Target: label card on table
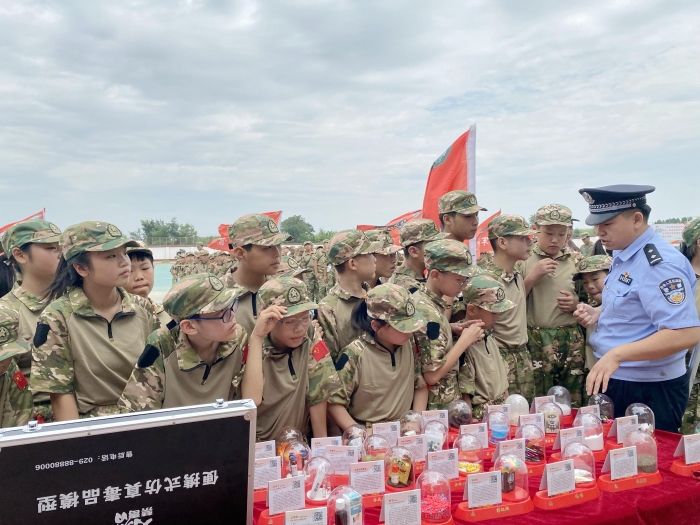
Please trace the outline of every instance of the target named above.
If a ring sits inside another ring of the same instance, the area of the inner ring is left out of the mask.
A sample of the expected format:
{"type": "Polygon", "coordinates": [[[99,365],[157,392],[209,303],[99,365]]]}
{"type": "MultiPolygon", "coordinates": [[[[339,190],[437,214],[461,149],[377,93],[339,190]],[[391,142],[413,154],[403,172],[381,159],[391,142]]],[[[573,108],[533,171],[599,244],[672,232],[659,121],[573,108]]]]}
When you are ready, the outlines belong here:
{"type": "Polygon", "coordinates": [[[602,468],[601,473],[611,472],[611,481],[613,481],[638,475],[637,460],[637,452],[635,446],[623,448],[609,451],[608,455],[602,468]]]}
{"type": "Polygon", "coordinates": [[[487,472],[475,474],[468,476],[463,499],[468,500],[468,506],[470,509],[492,505],[500,505],[502,502],[502,476],[500,470],[493,472],[487,472]]]}
{"type": "Polygon", "coordinates": [[[541,405],[546,404],[544,403],[554,402],[554,396],[552,395],[546,396],[536,397],[533,402],[531,408],[530,413],[537,413],[537,412],[541,405]]]}
{"type": "Polygon", "coordinates": [[[544,415],[540,413],[534,414],[519,415],[519,428],[527,424],[537,426],[541,430],[543,434],[545,433],[544,420],[544,415]]]}
{"type": "Polygon", "coordinates": [[[455,479],[459,478],[458,461],[458,450],[454,449],[447,450],[428,453],[427,466],[426,470],[435,470],[441,473],[448,479],[455,479]]]}
{"type": "Polygon", "coordinates": [[[287,511],[294,510],[304,509],[305,505],[305,499],[304,495],[305,485],[303,476],[298,476],[269,482],[268,493],[269,513],[271,516],[284,513],[287,511]]]}
{"type": "Polygon", "coordinates": [[[314,438],[311,441],[311,457],[325,457],[326,453],[326,446],[342,446],[342,437],[338,436],[336,437],[314,438]]]}
{"type": "Polygon", "coordinates": [[[349,483],[356,491],[362,495],[366,495],[381,494],[385,492],[384,464],[383,460],[358,463],[354,463],[350,465],[349,483]]]}
{"type": "Polygon", "coordinates": [[[326,525],[327,521],[327,507],[316,507],[310,509],[287,511],[285,514],[285,525],[326,525]]]}
{"type": "Polygon", "coordinates": [[[394,493],[387,493],[384,498],[379,520],[387,525],[421,525],[421,501],[420,490],[412,490],[394,493]]]}
{"type": "Polygon", "coordinates": [[[488,428],[486,423],[475,423],[477,424],[461,425],[460,428],[460,434],[469,434],[475,436],[484,450],[489,447],[488,436],[488,428]]]}
{"type": "Polygon", "coordinates": [[[633,415],[631,416],[621,417],[615,419],[608,435],[608,437],[613,437],[617,436],[617,443],[622,444],[627,434],[638,429],[638,415],[633,415]]]}
{"type": "Polygon", "coordinates": [[[254,461],[254,490],[267,488],[269,481],[281,479],[281,459],[279,455],[271,458],[256,458],[254,461]]]}
{"type": "Polygon", "coordinates": [[[426,424],[430,421],[437,420],[443,423],[445,427],[449,429],[448,418],[448,410],[431,410],[429,411],[422,411],[422,416],[424,420],[424,424],[426,424]]]}
{"type": "Polygon", "coordinates": [[[508,440],[498,443],[496,450],[493,456],[493,463],[497,460],[499,456],[509,454],[517,455],[522,461],[526,461],[525,450],[525,438],[519,438],[521,439],[508,440]]]}
{"type": "Polygon", "coordinates": [[[424,435],[417,435],[415,436],[404,436],[398,438],[398,446],[403,447],[410,451],[415,462],[421,463],[426,461],[427,453],[427,443],[424,435]]]}
{"type": "Polygon", "coordinates": [[[674,457],[685,456],[685,465],[692,465],[700,462],[700,434],[693,434],[689,435],[683,435],[674,453],[674,457]]]}
{"type": "Polygon", "coordinates": [[[586,414],[593,414],[600,418],[600,406],[598,405],[592,405],[588,406],[582,407],[578,409],[579,413],[586,414]]]}
{"type": "Polygon", "coordinates": [[[397,422],[380,423],[376,423],[372,425],[372,435],[380,435],[386,438],[388,442],[390,447],[396,446],[398,438],[400,434],[400,424],[397,420],[397,422]]]}
{"type": "Polygon", "coordinates": [[[350,464],[358,462],[360,454],[357,447],[347,446],[326,446],[326,457],[331,463],[336,474],[344,475],[348,475],[350,471],[350,464]]]}
{"type": "Polygon", "coordinates": [[[504,413],[508,420],[509,422],[510,420],[510,405],[488,405],[487,408],[487,413],[489,414],[493,412],[500,412],[504,413]]]}
{"type": "Polygon", "coordinates": [[[255,443],[255,459],[266,458],[271,457],[275,457],[275,443],[274,439],[269,441],[255,443]]]}
{"type": "Polygon", "coordinates": [[[575,491],[575,479],[574,460],[568,460],[557,462],[546,465],[546,473],[542,478],[540,486],[540,490],[547,489],[549,498],[562,494],[569,493],[575,491]]]}
{"type": "Polygon", "coordinates": [[[577,442],[581,444],[585,444],[584,441],[585,436],[584,427],[580,426],[581,427],[574,427],[566,429],[561,429],[557,436],[552,450],[560,450],[563,452],[570,443],[577,442]]]}

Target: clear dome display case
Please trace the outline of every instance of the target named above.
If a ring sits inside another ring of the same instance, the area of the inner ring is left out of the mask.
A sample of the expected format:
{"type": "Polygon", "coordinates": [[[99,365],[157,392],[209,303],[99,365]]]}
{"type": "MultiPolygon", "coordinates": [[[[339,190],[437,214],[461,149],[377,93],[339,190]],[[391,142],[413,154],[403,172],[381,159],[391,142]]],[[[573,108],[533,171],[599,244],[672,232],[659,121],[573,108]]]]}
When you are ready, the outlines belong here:
{"type": "Polygon", "coordinates": [[[529,404],[526,398],[519,394],[512,394],[506,398],[504,404],[510,406],[510,425],[517,427],[519,424],[519,416],[529,414],[529,404]]]}
{"type": "Polygon", "coordinates": [[[389,449],[385,455],[384,460],[384,465],[387,490],[398,490],[407,489],[413,486],[415,481],[414,464],[413,458],[409,450],[403,447],[396,446],[389,449]]]}
{"type": "Polygon", "coordinates": [[[419,435],[422,433],[424,422],[422,415],[416,411],[410,410],[400,418],[400,432],[401,436],[412,436],[419,435]]]}
{"type": "Polygon", "coordinates": [[[364,440],[362,451],[362,461],[370,461],[383,460],[390,447],[388,441],[382,435],[370,435],[364,440]]]}
{"type": "Polygon", "coordinates": [[[451,492],[450,485],[446,477],[442,474],[436,471],[429,470],[420,475],[416,483],[416,488],[420,490],[421,498],[421,517],[422,523],[433,525],[442,524],[450,520],[452,516],[451,511],[451,492]]]}
{"type": "Polygon", "coordinates": [[[477,439],[473,435],[465,434],[461,434],[455,441],[452,448],[458,450],[458,468],[461,476],[466,476],[470,474],[478,473],[483,471],[483,464],[484,460],[482,447],[477,439]]]}

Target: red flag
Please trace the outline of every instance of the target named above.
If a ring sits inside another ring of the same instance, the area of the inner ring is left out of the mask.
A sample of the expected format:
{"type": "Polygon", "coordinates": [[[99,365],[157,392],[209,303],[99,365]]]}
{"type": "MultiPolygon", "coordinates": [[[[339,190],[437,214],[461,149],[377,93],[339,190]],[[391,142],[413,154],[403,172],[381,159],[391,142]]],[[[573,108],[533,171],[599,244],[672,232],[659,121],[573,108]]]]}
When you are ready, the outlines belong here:
{"type": "Polygon", "coordinates": [[[229,251],[229,243],[227,238],[220,237],[211,241],[206,247],[216,250],[223,251],[229,251]]]}
{"type": "Polygon", "coordinates": [[[457,139],[432,165],[429,174],[423,204],[423,217],[431,219],[439,226],[438,207],[438,201],[441,196],[453,190],[464,190],[475,191],[475,155],[476,125],[472,125],[469,130],[457,139]]]}
{"type": "Polygon", "coordinates": [[[13,222],[4,226],[0,228],[0,233],[4,232],[11,227],[19,223],[35,219],[39,219],[44,220],[45,218],[45,207],[44,209],[19,221],[13,222]]]}
{"type": "Polygon", "coordinates": [[[493,219],[501,214],[501,209],[480,224],[478,228],[475,236],[476,244],[476,252],[475,256],[477,260],[481,254],[485,252],[489,252],[493,251],[491,247],[490,242],[488,238],[488,228],[489,224],[493,219]]]}
{"type": "MultiPolygon", "coordinates": [[[[224,250],[228,250],[229,248],[230,241],[228,237],[228,230],[229,224],[220,224],[218,228],[218,232],[222,237],[226,248],[217,248],[211,244],[215,243],[219,243],[220,239],[216,239],[209,244],[208,247],[216,249],[224,250]]],[[[278,227],[279,227],[282,211],[275,211],[271,212],[264,212],[261,214],[269,217],[274,220],[278,227]]]]}
{"type": "Polygon", "coordinates": [[[387,231],[392,235],[395,244],[399,245],[400,241],[399,238],[400,234],[399,230],[407,221],[421,216],[422,210],[418,210],[406,213],[394,219],[385,225],[384,226],[368,225],[357,225],[356,228],[362,231],[367,231],[375,229],[379,229],[387,231]]]}

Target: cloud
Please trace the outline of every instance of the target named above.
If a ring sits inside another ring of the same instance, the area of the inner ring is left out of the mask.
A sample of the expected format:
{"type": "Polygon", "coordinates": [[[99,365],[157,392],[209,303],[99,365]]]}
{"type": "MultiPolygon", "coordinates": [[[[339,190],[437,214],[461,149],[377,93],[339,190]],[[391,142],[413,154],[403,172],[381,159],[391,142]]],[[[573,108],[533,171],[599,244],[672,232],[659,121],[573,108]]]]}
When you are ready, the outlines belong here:
{"type": "Polygon", "coordinates": [[[0,12],[0,178],[6,223],[46,206],[50,219],[62,226],[88,219],[110,220],[126,231],[137,229],[139,218],[177,218],[193,223],[201,234],[214,234],[217,226],[247,212],[283,209],[286,215],[301,214],[318,228],[339,229],[362,223],[380,223],[420,206],[429,166],[471,123],[477,122],[477,195],[485,207],[528,215],[542,204],[559,201],[572,207],[579,218],[587,213],[577,188],[619,182],[652,183],[659,189],[651,199],[655,217],[697,214],[693,192],[678,191],[696,185],[700,145],[700,71],[698,67],[700,7],[697,3],[652,1],[575,4],[544,2],[460,2],[446,3],[315,1],[219,1],[100,3],[5,2],[0,12]]]}

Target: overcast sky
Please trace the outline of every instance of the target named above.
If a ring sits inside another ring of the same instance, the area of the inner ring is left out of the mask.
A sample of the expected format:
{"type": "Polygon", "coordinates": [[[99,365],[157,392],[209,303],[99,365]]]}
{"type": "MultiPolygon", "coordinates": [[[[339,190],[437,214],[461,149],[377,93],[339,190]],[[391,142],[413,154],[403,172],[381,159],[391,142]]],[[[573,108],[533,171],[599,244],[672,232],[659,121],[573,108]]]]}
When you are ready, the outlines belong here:
{"type": "Polygon", "coordinates": [[[247,213],[282,209],[285,217],[299,213],[317,228],[342,229],[361,223],[382,224],[404,212],[420,208],[430,165],[458,136],[476,122],[477,197],[485,208],[528,216],[540,205],[556,202],[569,206],[584,220],[587,208],[577,188],[625,182],[655,185],[652,219],[699,214],[700,112],[700,1],[598,1],[594,2],[530,1],[284,1],[40,2],[4,0],[0,6],[0,226],[46,207],[47,217],[62,228],[84,220],[109,220],[125,231],[137,229],[140,219],[171,219],[192,223],[201,235],[215,235],[217,225],[247,213]]]}

